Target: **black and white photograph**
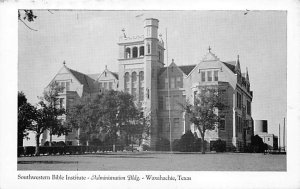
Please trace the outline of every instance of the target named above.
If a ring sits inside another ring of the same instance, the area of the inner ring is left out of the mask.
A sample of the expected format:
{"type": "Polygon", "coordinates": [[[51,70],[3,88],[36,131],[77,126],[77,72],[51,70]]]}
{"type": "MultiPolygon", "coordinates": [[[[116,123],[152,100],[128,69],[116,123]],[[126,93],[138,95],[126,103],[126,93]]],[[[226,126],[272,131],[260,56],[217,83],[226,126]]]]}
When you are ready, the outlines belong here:
{"type": "MultiPolygon", "coordinates": [[[[287,8],[263,9],[239,8],[220,10],[211,8],[203,10],[185,9],[132,9],[82,8],[54,8],[42,7],[23,7],[14,8],[16,42],[13,72],[16,86],[12,88],[14,96],[15,106],[11,107],[14,113],[8,116],[16,120],[8,127],[13,127],[10,149],[10,162],[14,170],[10,174],[16,180],[15,187],[20,183],[37,183],[35,187],[42,186],[44,182],[58,184],[69,183],[71,188],[82,187],[89,183],[96,187],[116,187],[128,183],[124,188],[132,188],[134,183],[149,186],[173,186],[195,188],[203,182],[217,182],[211,185],[205,183],[204,188],[223,188],[220,182],[224,180],[234,188],[268,188],[276,186],[271,180],[284,174],[293,181],[285,186],[278,183],[277,188],[298,188],[300,180],[288,171],[294,170],[299,164],[295,156],[298,152],[296,135],[289,135],[300,123],[291,121],[296,119],[299,108],[289,104],[292,98],[299,97],[298,89],[289,93],[290,82],[289,71],[295,62],[291,62],[292,46],[289,42],[293,35],[289,27],[291,15],[287,8]],[[246,181],[249,185],[237,185],[235,177],[246,181]]],[[[5,130],[1,121],[1,136],[5,130]]],[[[2,138],[1,146],[6,144],[2,138]]],[[[4,188],[10,188],[8,184],[4,188]]]]}

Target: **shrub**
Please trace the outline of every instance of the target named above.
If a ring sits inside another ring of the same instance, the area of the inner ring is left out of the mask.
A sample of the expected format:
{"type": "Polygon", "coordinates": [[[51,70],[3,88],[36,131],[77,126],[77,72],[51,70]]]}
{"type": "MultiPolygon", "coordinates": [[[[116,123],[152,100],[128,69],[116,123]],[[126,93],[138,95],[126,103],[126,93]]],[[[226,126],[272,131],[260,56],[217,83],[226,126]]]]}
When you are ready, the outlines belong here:
{"type": "Polygon", "coordinates": [[[263,142],[262,138],[257,135],[253,136],[251,138],[251,145],[253,149],[253,152],[256,153],[261,153],[268,149],[268,145],[263,142]]]}
{"type": "Polygon", "coordinates": [[[18,147],[17,156],[20,157],[22,155],[24,155],[24,147],[20,146],[18,147]]]}
{"type": "Polygon", "coordinates": [[[173,140],[172,146],[172,150],[175,151],[181,151],[181,140],[180,139],[177,139],[173,140]]]}
{"type": "Polygon", "coordinates": [[[194,150],[192,151],[197,152],[201,152],[202,148],[202,139],[200,138],[196,138],[194,144],[194,150]]]}
{"type": "Polygon", "coordinates": [[[159,151],[169,151],[170,149],[170,143],[168,139],[163,138],[159,138],[157,142],[156,143],[156,150],[159,151]]]}
{"type": "Polygon", "coordinates": [[[213,141],[212,144],[212,149],[211,149],[212,151],[221,152],[225,152],[226,150],[226,142],[221,140],[221,139],[216,140],[218,141],[213,141]]]}
{"type": "Polygon", "coordinates": [[[27,146],[25,147],[24,148],[24,155],[27,156],[28,155],[33,156],[35,153],[35,147],[33,146],[27,146]]]}
{"type": "Polygon", "coordinates": [[[146,144],[143,144],[142,146],[142,150],[145,151],[150,151],[150,146],[146,144]]]}
{"type": "Polygon", "coordinates": [[[180,140],[180,147],[181,145],[180,151],[185,152],[190,152],[194,151],[194,148],[195,138],[192,132],[190,130],[188,131],[183,135],[182,136],[180,140]]]}

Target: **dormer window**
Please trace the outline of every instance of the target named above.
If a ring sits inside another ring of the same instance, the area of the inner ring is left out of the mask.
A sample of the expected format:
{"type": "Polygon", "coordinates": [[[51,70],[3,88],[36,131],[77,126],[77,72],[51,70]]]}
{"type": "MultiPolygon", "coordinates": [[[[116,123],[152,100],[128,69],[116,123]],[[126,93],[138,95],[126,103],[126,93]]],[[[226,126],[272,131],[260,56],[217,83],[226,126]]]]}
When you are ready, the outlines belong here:
{"type": "Polygon", "coordinates": [[[214,71],[214,81],[218,81],[218,71],[214,71]]]}
{"type": "Polygon", "coordinates": [[[208,77],[208,81],[212,81],[212,71],[208,71],[207,73],[208,77]]]}

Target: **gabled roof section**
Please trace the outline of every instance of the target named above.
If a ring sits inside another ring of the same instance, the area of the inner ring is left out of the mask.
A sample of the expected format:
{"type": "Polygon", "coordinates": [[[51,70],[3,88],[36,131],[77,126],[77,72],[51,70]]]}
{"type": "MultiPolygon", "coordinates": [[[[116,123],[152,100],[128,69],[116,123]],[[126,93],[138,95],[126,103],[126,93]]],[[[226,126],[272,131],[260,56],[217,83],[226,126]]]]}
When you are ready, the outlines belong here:
{"type": "Polygon", "coordinates": [[[208,52],[204,57],[202,60],[203,62],[208,61],[218,61],[219,59],[215,54],[211,52],[211,49],[209,45],[208,52]]]}
{"type": "Polygon", "coordinates": [[[94,87],[94,81],[96,81],[86,75],[80,72],[73,70],[69,68],[68,68],[72,75],[83,85],[84,89],[84,91],[91,92],[93,91],[94,87]]]}
{"type": "Polygon", "coordinates": [[[99,76],[101,73],[97,73],[95,74],[88,74],[87,76],[94,80],[96,80],[99,76]]]}
{"type": "Polygon", "coordinates": [[[161,68],[158,74],[159,75],[160,75],[168,68],[177,67],[179,70],[180,71],[184,74],[187,75],[191,72],[196,65],[187,65],[177,66],[174,61],[174,59],[172,59],[172,63],[167,67],[165,67],[161,68]]]}
{"type": "Polygon", "coordinates": [[[118,74],[119,73],[113,72],[111,72],[117,80],[119,79],[118,74]]]}
{"type": "Polygon", "coordinates": [[[189,73],[197,66],[195,65],[185,65],[181,66],[177,66],[184,72],[185,75],[189,75],[189,73]]]}
{"type": "Polygon", "coordinates": [[[117,80],[119,79],[118,74],[117,72],[113,72],[109,70],[108,69],[106,64],[105,69],[102,73],[98,74],[98,77],[94,80],[98,81],[99,79],[105,72],[108,73],[112,74],[117,80]]]}
{"type": "Polygon", "coordinates": [[[235,69],[235,65],[234,65],[230,62],[222,62],[225,66],[229,68],[233,73],[236,73],[235,69]]]}

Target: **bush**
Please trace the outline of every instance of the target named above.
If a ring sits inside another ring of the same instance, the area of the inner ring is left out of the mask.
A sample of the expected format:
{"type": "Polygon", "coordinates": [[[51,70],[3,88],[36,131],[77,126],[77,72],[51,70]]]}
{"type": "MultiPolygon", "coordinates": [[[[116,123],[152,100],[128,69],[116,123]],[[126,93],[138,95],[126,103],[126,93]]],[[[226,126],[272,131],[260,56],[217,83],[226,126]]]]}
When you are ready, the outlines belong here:
{"type": "Polygon", "coordinates": [[[192,132],[190,130],[188,131],[183,135],[182,136],[180,140],[180,151],[185,152],[193,152],[195,148],[194,146],[195,144],[195,138],[192,132]]]}
{"type": "Polygon", "coordinates": [[[196,138],[194,144],[194,150],[192,151],[197,152],[201,152],[202,150],[202,139],[200,138],[196,138]]]}
{"type": "Polygon", "coordinates": [[[252,145],[251,149],[253,149],[253,152],[256,153],[261,153],[268,149],[268,145],[263,142],[262,138],[257,135],[253,136],[251,138],[251,147],[252,145]]]}
{"type": "Polygon", "coordinates": [[[159,151],[169,151],[170,149],[170,143],[168,139],[163,138],[159,138],[157,142],[156,143],[156,150],[159,151]]]}
{"type": "Polygon", "coordinates": [[[212,149],[210,150],[214,151],[219,152],[225,152],[226,150],[226,142],[221,140],[221,139],[216,140],[218,141],[213,141],[212,143],[212,147],[211,145],[212,149]]]}
{"type": "Polygon", "coordinates": [[[24,148],[24,155],[27,156],[28,155],[33,156],[35,153],[35,147],[33,146],[27,146],[25,147],[24,148]]]}
{"type": "Polygon", "coordinates": [[[150,151],[150,146],[149,145],[143,144],[142,146],[142,150],[145,151],[150,151]]]}
{"type": "Polygon", "coordinates": [[[20,157],[22,155],[24,155],[24,147],[20,146],[18,147],[17,156],[20,157]]]}
{"type": "Polygon", "coordinates": [[[173,140],[172,146],[172,150],[175,151],[181,151],[181,140],[180,139],[177,139],[173,140]]]}

